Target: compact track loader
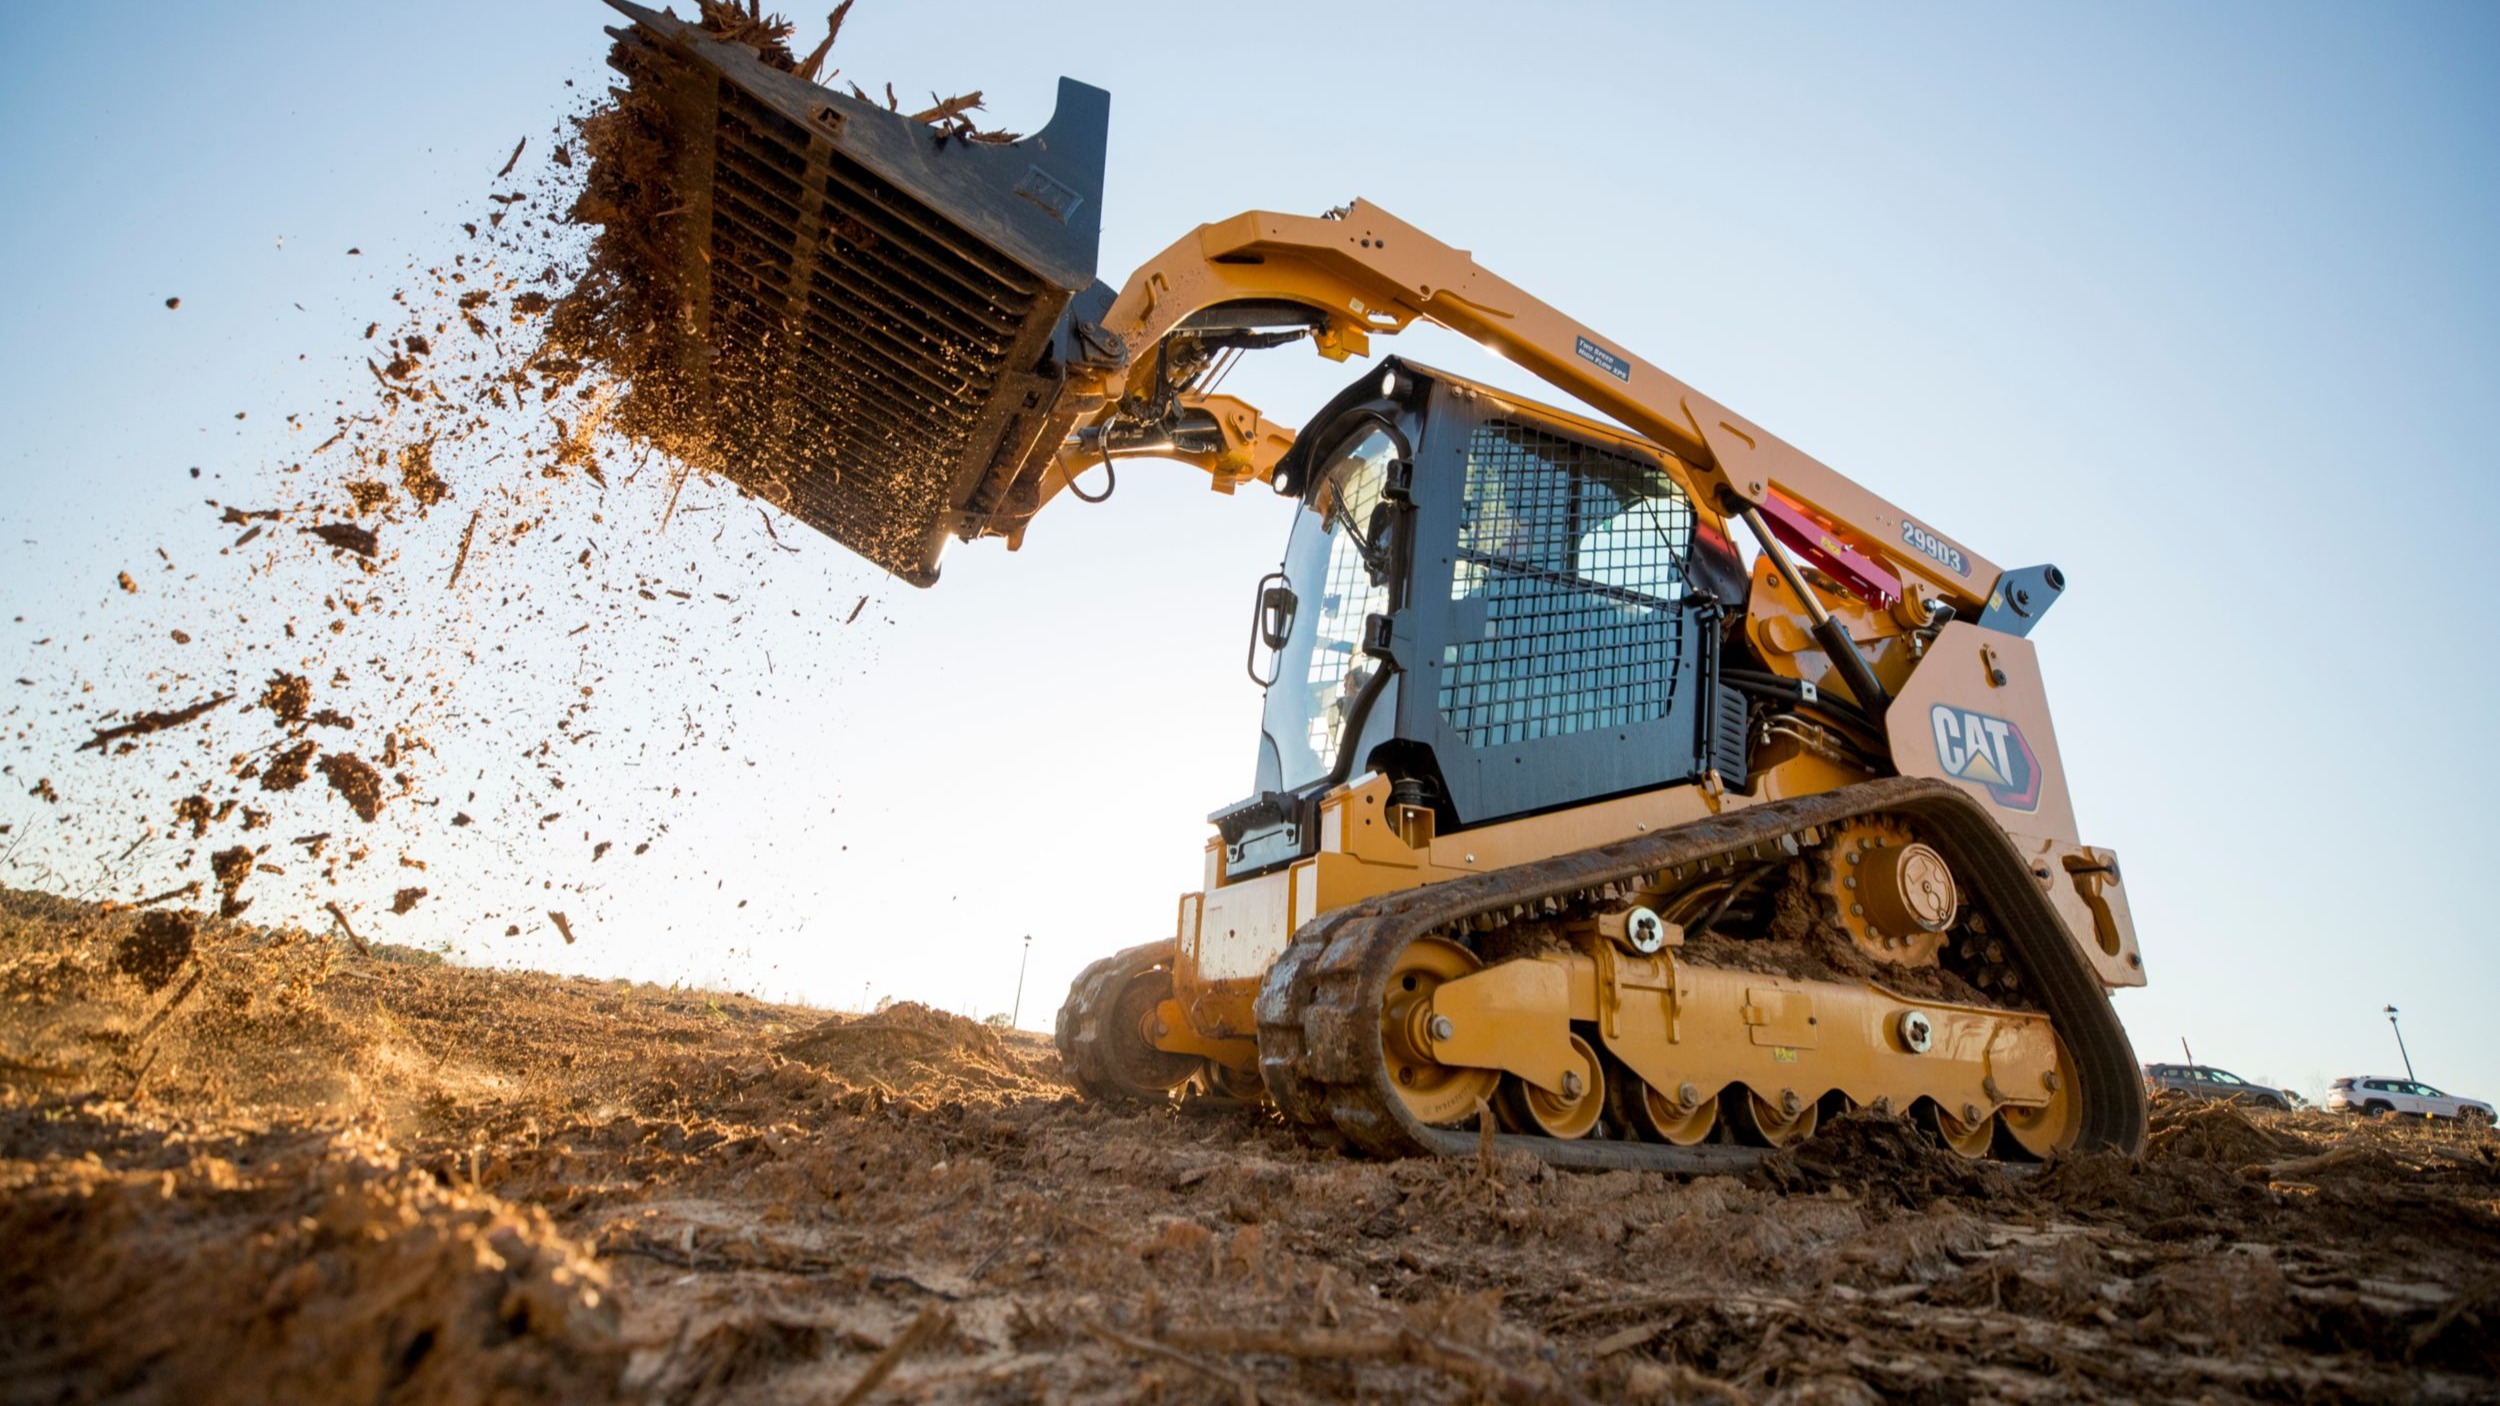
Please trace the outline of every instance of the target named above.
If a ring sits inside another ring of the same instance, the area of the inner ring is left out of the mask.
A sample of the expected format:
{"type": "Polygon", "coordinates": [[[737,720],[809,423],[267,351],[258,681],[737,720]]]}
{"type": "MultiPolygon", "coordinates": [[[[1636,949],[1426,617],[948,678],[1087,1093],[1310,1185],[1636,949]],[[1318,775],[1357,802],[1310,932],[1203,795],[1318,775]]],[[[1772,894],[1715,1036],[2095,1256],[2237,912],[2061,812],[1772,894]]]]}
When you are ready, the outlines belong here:
{"type": "Polygon", "coordinates": [[[688,24],[615,0],[618,68],[666,133],[666,227],[648,253],[670,307],[672,394],[734,479],[914,584],[932,584],[947,541],[1022,535],[1062,492],[1098,500],[1134,458],[1194,464],[1224,493],[1261,483],[1301,505],[1279,568],[1256,585],[1248,668],[1267,698],[1251,794],[1214,813],[1203,889],[1179,899],[1175,932],[1089,967],[1058,1017],[1066,1069],[1089,1097],[1160,1100],[1191,1089],[1265,1101],[1317,1138],[1381,1154],[1474,1152],[1487,1135],[1562,1165],[1708,1170],[1739,1165],[1858,1105],[1915,1117],[1962,1155],[2034,1159],[2064,1147],[2138,1148],[2146,1099],[2107,991],[2144,980],[2116,857],[2079,838],[2030,633],[2066,585],[2054,566],[2005,569],[1390,214],[1364,202],[1314,217],[1252,211],[1193,230],[1114,289],[1094,277],[1109,100],[1063,79],[1058,116],[1032,138],[988,142],[826,90],[688,24]],[[1295,434],[1212,389],[1238,356],[1295,343],[1344,361],[1421,319],[1478,340],[1614,424],[1393,357],[1373,365],[1295,434]]]}

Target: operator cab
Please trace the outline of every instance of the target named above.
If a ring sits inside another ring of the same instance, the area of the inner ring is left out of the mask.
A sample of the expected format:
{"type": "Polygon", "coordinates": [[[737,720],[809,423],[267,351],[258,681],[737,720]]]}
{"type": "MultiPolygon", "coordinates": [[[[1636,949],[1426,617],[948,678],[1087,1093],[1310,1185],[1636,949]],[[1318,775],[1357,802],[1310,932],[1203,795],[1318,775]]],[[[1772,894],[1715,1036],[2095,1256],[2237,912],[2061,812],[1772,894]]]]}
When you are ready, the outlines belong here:
{"type": "Polygon", "coordinates": [[[1319,797],[1369,770],[1390,776],[1404,804],[1432,806],[1441,833],[1717,775],[1731,787],[1746,781],[1746,704],[1719,690],[1721,619],[1742,607],[1747,575],[1716,518],[1696,511],[1663,451],[1620,430],[1395,357],[1327,405],[1276,468],[1273,486],[1301,502],[1281,567],[1261,583],[1250,671],[1267,690],[1254,798],[1210,817],[1225,834],[1228,875],[1257,873],[1312,852],[1319,797]]]}

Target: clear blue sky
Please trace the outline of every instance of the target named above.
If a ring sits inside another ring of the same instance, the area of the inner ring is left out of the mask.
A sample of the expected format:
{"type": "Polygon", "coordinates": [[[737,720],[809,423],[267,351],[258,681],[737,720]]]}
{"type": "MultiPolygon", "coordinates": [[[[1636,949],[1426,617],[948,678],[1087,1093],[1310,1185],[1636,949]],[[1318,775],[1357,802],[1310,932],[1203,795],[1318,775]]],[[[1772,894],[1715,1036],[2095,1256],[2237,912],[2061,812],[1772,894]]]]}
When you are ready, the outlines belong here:
{"type": "MultiPolygon", "coordinates": [[[[2399,1004],[2424,1079],[2500,1096],[2492,824],[2494,655],[2485,542],[2500,518],[2487,411],[2500,400],[2498,10],[2466,4],[1997,7],[1269,4],[1216,21],[1167,4],[921,6],[865,0],[835,57],[849,75],[912,93],[984,87],[1002,124],[1037,127],[1061,72],[1115,93],[1103,267],[1113,278],[1196,223],[1253,206],[1312,212],[1362,194],[1419,224],[2002,562],[2057,561],[2074,586],[2038,635],[2085,837],[2122,853],[2153,984],[2119,1001],[2144,1057],[2198,1057],[2315,1091],[2329,1075],[2397,1067],[2380,1006],[2399,1004]]],[[[820,542],[783,555],[747,526],[607,543],[642,571],[740,575],[741,624],[627,622],[596,638],[604,727],[701,716],[711,741],[653,772],[583,752],[561,803],[586,827],[530,825],[531,782],[509,758],[443,731],[440,790],[501,787],[502,810],[455,836],[435,811],[395,810],[392,846],[430,860],[434,900],[375,930],[495,959],[720,982],[846,1004],[868,989],[989,1012],[1012,1000],[1017,939],[1035,935],[1024,1022],[1039,1025],[1083,961],[1168,929],[1174,894],[1196,884],[1204,814],[1248,789],[1257,699],[1238,670],[1246,592],[1281,549],[1280,507],[1141,468],[1108,506],[1055,508],[1022,554],[959,549],[935,593],[885,586],[820,542]],[[563,903],[585,932],[569,950],[529,918],[563,903]],[[590,862],[590,830],[654,850],[590,862]]],[[[53,775],[82,815],[164,817],[150,766],[58,760],[74,707],[155,706],[149,667],[175,692],[258,681],[267,658],[227,668],[212,650],[267,632],[219,611],[243,566],[201,498],[247,501],[290,450],[282,420],[361,378],[359,337],[405,262],[452,251],[518,135],[543,132],[600,75],[605,9],[587,1],[346,6],[305,2],[0,10],[0,647],[11,840],[59,844],[31,778],[53,775]],[[169,657],[169,627],[203,639],[169,657]]],[[[1348,372],[1284,352],[1231,384],[1298,423],[1348,372]]],[[[473,714],[548,712],[574,681],[503,657],[480,664],[473,714]]],[[[305,914],[343,893],[364,913],[400,879],[386,866],[337,890],[265,880],[262,916],[305,914]]],[[[184,847],[118,845],[67,878],[142,892],[184,847]]],[[[1518,383],[1454,338],[1414,335],[1397,350],[1518,383]]],[[[621,487],[604,506],[610,535],[657,526],[650,493],[621,487]]],[[[464,622],[445,618],[390,647],[456,652],[464,622]]]]}

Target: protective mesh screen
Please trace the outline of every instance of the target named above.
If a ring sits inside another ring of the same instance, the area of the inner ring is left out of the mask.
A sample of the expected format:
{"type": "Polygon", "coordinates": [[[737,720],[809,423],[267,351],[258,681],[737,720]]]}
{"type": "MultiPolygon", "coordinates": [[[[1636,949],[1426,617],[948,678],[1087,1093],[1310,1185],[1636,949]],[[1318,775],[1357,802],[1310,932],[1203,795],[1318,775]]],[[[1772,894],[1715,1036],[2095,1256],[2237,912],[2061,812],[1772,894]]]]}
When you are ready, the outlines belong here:
{"type": "Polygon", "coordinates": [[[1613,454],[1516,422],[1494,420],[1475,430],[1470,441],[1452,599],[1483,604],[1482,638],[1445,646],[1438,704],[1448,725],[1473,746],[1512,743],[1655,720],[1670,714],[1686,641],[1680,603],[1693,520],[1690,504],[1672,480],[1648,463],[1613,454]]]}

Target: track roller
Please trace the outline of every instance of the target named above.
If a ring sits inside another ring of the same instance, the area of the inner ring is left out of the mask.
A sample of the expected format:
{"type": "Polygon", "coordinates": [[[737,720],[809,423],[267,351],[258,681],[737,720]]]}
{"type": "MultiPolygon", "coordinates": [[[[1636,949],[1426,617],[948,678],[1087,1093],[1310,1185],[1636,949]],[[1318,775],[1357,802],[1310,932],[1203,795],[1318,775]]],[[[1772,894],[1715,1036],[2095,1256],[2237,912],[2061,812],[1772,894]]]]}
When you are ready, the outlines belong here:
{"type": "Polygon", "coordinates": [[[1913,1120],[1955,1154],[1971,1160],[1988,1158],[1995,1141],[1996,1123],[1995,1115],[1974,1106],[1965,1108],[1959,1116],[1946,1110],[1932,1099],[1920,1099],[1913,1109],[1913,1120]]]}
{"type": "Polygon", "coordinates": [[[1550,1091],[1511,1075],[1501,1078],[1498,1109],[1505,1125],[1515,1131],[1564,1140],[1581,1139],[1596,1128],[1605,1110],[1607,1081],[1596,1050],[1582,1037],[1573,1033],[1569,1042],[1582,1067],[1564,1073],[1562,1090],[1550,1091]]]}
{"type": "Polygon", "coordinates": [[[1815,1101],[1801,1099],[1790,1089],[1774,1099],[1738,1086],[1732,1088],[1720,1098],[1722,1116],[1736,1140],[1742,1145],[1777,1149],[1792,1146],[1810,1136],[1819,1124],[1819,1106],[1815,1101]]]}
{"type": "Polygon", "coordinates": [[[1642,1141],[1692,1147],[1708,1140],[1718,1124],[1718,1096],[1705,1097],[1689,1082],[1670,1092],[1654,1088],[1619,1064],[1613,1066],[1609,1102],[1616,1116],[1642,1141]]]}

